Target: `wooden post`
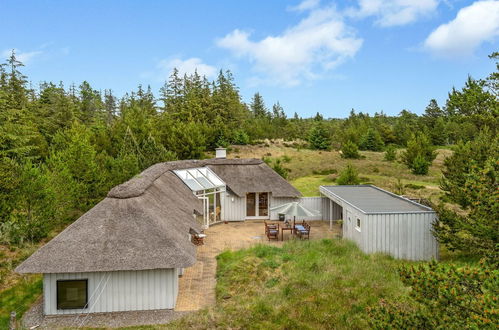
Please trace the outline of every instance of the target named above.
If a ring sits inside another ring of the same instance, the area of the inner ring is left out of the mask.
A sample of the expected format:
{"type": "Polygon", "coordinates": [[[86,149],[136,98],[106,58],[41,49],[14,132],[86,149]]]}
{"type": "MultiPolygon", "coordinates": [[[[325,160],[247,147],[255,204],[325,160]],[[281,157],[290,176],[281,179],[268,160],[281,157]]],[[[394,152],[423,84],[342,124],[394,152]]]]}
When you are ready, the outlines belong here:
{"type": "Polygon", "coordinates": [[[16,325],[16,313],[17,312],[13,311],[10,313],[9,330],[16,330],[17,326],[16,325]]]}

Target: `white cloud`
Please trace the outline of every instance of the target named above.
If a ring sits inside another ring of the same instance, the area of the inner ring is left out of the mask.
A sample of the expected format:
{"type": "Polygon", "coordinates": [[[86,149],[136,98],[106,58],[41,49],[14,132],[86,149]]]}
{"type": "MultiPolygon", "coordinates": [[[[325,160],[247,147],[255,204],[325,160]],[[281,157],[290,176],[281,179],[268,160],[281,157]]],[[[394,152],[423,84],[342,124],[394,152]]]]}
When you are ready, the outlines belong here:
{"type": "Polygon", "coordinates": [[[362,18],[372,16],[376,17],[376,24],[384,27],[405,25],[416,21],[421,17],[427,16],[435,12],[439,4],[439,0],[359,0],[359,4],[358,8],[351,8],[346,11],[347,16],[362,18]]]}
{"type": "Polygon", "coordinates": [[[305,0],[301,2],[298,5],[290,7],[287,9],[294,11],[304,11],[313,9],[318,7],[320,0],[305,0]]]}
{"type": "Polygon", "coordinates": [[[428,36],[424,43],[425,48],[438,55],[449,57],[458,57],[472,55],[475,49],[485,42],[491,42],[499,36],[499,1],[477,1],[471,5],[460,9],[455,19],[445,24],[441,25],[428,36]]]}
{"type": "Polygon", "coordinates": [[[179,58],[170,59],[166,59],[159,61],[157,67],[161,70],[167,75],[169,75],[175,67],[176,67],[181,75],[188,74],[188,75],[193,74],[196,70],[199,75],[208,77],[212,77],[216,74],[217,70],[216,68],[210,65],[204,63],[201,59],[193,57],[183,60],[179,58]]]}
{"type": "Polygon", "coordinates": [[[35,58],[43,53],[42,51],[23,52],[18,49],[14,48],[15,49],[7,49],[3,51],[1,55],[5,59],[6,59],[11,56],[12,50],[14,50],[16,58],[16,59],[24,64],[27,64],[35,58]]]}
{"type": "Polygon", "coordinates": [[[264,81],[270,83],[290,85],[297,85],[304,79],[313,79],[320,76],[320,72],[330,70],[347,59],[354,56],[362,45],[362,39],[356,38],[353,32],[346,26],[341,17],[332,7],[312,9],[306,17],[296,25],[275,36],[268,36],[258,41],[250,40],[250,33],[237,29],[217,41],[217,46],[230,50],[236,57],[247,58],[253,65],[253,69],[265,78],[253,76],[253,81],[264,81]]]}

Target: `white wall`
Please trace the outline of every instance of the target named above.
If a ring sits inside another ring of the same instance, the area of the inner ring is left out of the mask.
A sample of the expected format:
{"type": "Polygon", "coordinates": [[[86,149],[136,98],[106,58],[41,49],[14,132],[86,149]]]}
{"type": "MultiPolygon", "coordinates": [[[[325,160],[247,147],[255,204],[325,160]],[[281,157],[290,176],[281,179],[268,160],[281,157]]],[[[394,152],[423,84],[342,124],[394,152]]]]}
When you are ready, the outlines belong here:
{"type": "Polygon", "coordinates": [[[45,315],[58,314],[68,314],[96,312],[106,312],[163,309],[174,309],[178,292],[178,269],[158,269],[156,270],[130,271],[71,273],[44,274],[43,284],[44,290],[44,311],[45,315]],[[88,279],[88,309],[57,310],[56,280],[88,279]]]}
{"type": "Polygon", "coordinates": [[[369,214],[365,223],[366,232],[368,233],[363,240],[363,250],[368,253],[379,251],[387,253],[396,258],[411,260],[423,260],[438,259],[438,244],[436,239],[432,233],[432,224],[436,219],[436,213],[425,212],[427,213],[406,213],[384,214],[369,214]]]}
{"type": "MultiPolygon", "coordinates": [[[[271,193],[270,199],[270,203],[269,207],[271,208],[274,207],[288,203],[296,201],[299,199],[290,197],[285,198],[281,197],[274,197],[271,193]]],[[[274,211],[270,211],[270,220],[278,220],[279,218],[278,213],[274,211]]]]}
{"type": "Polygon", "coordinates": [[[222,209],[223,209],[222,213],[223,217],[222,220],[233,221],[244,221],[246,214],[246,201],[245,197],[241,198],[234,194],[226,190],[222,199],[222,209]]]}
{"type": "MultiPolygon", "coordinates": [[[[329,209],[329,206],[324,204],[323,200],[328,201],[323,197],[304,197],[300,198],[284,197],[275,197],[269,192],[269,208],[296,201],[301,203],[307,208],[319,211],[321,215],[314,217],[307,217],[306,220],[322,220],[323,218],[322,214],[325,212],[327,213],[329,209]]],[[[246,197],[241,198],[234,194],[226,191],[222,200],[223,212],[222,211],[223,220],[232,221],[244,221],[246,218],[246,197]]],[[[270,211],[270,220],[278,220],[278,213],[274,211],[270,211]]]]}
{"type": "MultiPolygon", "coordinates": [[[[290,198],[278,198],[271,196],[271,202],[270,207],[274,207],[288,203],[293,202],[299,202],[304,206],[309,209],[318,211],[321,214],[318,216],[310,217],[306,217],[305,220],[323,220],[323,214],[325,207],[323,203],[323,197],[312,197],[290,198]]],[[[274,211],[271,211],[270,216],[270,220],[278,220],[278,213],[274,211]]],[[[302,218],[298,219],[295,220],[303,220],[302,218]]],[[[327,207],[326,210],[327,213],[327,207]]]]}
{"type": "Polygon", "coordinates": [[[398,259],[417,260],[425,260],[438,259],[438,243],[432,232],[432,224],[436,218],[436,214],[431,212],[409,213],[404,213],[364,214],[353,208],[346,206],[344,210],[343,232],[344,238],[350,239],[356,242],[360,249],[366,253],[370,253],[381,252],[386,253],[398,259]],[[359,232],[356,227],[356,218],[361,218],[361,228],[359,232]],[[351,223],[347,218],[351,217],[351,223]]]}

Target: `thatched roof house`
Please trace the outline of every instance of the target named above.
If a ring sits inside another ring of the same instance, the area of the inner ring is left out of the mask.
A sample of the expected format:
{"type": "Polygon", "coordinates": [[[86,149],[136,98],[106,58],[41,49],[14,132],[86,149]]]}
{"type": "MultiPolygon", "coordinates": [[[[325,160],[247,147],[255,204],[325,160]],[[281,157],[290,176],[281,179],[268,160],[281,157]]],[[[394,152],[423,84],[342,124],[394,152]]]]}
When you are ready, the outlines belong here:
{"type": "MultiPolygon", "coordinates": [[[[170,277],[175,286],[175,275],[182,269],[193,265],[196,261],[196,248],[189,238],[189,233],[193,231],[200,232],[201,226],[195,215],[202,215],[207,219],[207,212],[221,220],[220,213],[226,206],[230,209],[230,201],[226,201],[225,194],[233,194],[244,201],[247,193],[265,193],[276,198],[283,197],[289,198],[299,197],[300,193],[262,161],[257,159],[233,159],[217,158],[206,160],[191,160],[167,162],[154,165],[132,179],[112,189],[104,200],[96,205],[16,268],[18,273],[46,273],[45,284],[47,288],[56,286],[51,281],[61,282],[61,278],[78,278],[85,277],[88,283],[87,291],[93,285],[89,281],[95,276],[101,276],[103,272],[142,272],[147,273],[156,270],[176,270],[170,277]],[[195,192],[177,175],[176,170],[207,168],[217,175],[225,184],[223,188],[206,193],[215,195],[213,204],[208,205],[210,198],[200,199],[200,192],[195,192]]],[[[46,304],[53,304],[45,308],[46,314],[58,314],[65,309],[54,308],[59,285],[56,290],[52,289],[45,293],[46,304]]],[[[147,305],[155,308],[168,308],[173,304],[165,302],[159,305],[147,305]]],[[[98,311],[108,311],[105,306],[98,311]]],[[[172,294],[176,299],[176,290],[172,294]]]]}
{"type": "Polygon", "coordinates": [[[186,238],[190,228],[200,231],[200,224],[195,221],[193,214],[203,214],[202,203],[171,170],[209,166],[239,198],[252,191],[269,191],[276,197],[299,197],[300,193],[271,169],[263,161],[256,159],[210,159],[167,162],[154,165],[132,179],[112,189],[106,198],[86,213],[43,247],[37,251],[15,270],[21,273],[53,273],[130,270],[169,268],[184,268],[193,265],[196,259],[196,248],[186,238]]]}

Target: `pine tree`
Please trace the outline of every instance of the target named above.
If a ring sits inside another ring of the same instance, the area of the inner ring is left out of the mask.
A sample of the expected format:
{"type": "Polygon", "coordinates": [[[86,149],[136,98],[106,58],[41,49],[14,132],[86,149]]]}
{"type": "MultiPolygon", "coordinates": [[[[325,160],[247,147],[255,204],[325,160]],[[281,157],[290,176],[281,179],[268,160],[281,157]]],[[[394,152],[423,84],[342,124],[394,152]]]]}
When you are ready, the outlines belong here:
{"type": "Polygon", "coordinates": [[[88,82],[84,81],[79,87],[79,101],[78,105],[79,119],[85,124],[90,124],[97,120],[103,119],[103,106],[100,93],[92,88],[88,82]]]}
{"type": "Polygon", "coordinates": [[[310,129],[309,133],[308,140],[312,149],[323,150],[329,150],[331,147],[331,138],[329,133],[322,122],[318,122],[310,129]]]}
{"type": "Polygon", "coordinates": [[[347,165],[343,171],[341,171],[339,176],[335,182],[339,185],[356,185],[360,184],[360,180],[358,174],[358,172],[356,168],[350,164],[347,164],[347,165]]]}
{"type": "Polygon", "coordinates": [[[423,119],[428,128],[432,129],[435,125],[437,119],[442,118],[444,115],[444,111],[439,107],[437,102],[435,99],[431,99],[429,104],[428,105],[425,109],[425,113],[423,115],[423,119]]]}
{"type": "Polygon", "coordinates": [[[402,153],[402,159],[407,166],[412,170],[414,174],[418,174],[420,175],[427,174],[428,169],[432,162],[436,157],[436,153],[433,148],[427,136],[423,133],[412,134],[412,138],[408,141],[406,151],[402,153]]]}
{"type": "Polygon", "coordinates": [[[255,93],[252,99],[250,104],[250,108],[255,118],[261,118],[268,117],[269,114],[264,102],[263,98],[259,93],[255,93]]]}
{"type": "Polygon", "coordinates": [[[361,142],[359,146],[362,150],[381,151],[383,148],[384,144],[382,139],[378,131],[373,128],[369,128],[364,136],[362,137],[361,142]]]}
{"type": "Polygon", "coordinates": [[[108,126],[112,124],[112,123],[116,117],[117,107],[117,101],[115,96],[113,95],[112,90],[108,89],[107,89],[105,90],[104,91],[104,106],[106,114],[106,122],[108,126]]]}
{"type": "Polygon", "coordinates": [[[445,193],[447,198],[451,201],[458,204],[464,208],[470,207],[473,202],[465,188],[467,177],[474,169],[478,171],[484,169],[485,164],[490,157],[494,157],[499,158],[499,142],[497,137],[490,130],[485,129],[472,141],[459,143],[455,148],[452,155],[444,160],[444,168],[442,171],[443,176],[441,180],[440,187],[445,193]]]}

